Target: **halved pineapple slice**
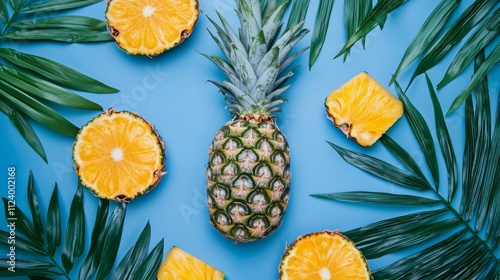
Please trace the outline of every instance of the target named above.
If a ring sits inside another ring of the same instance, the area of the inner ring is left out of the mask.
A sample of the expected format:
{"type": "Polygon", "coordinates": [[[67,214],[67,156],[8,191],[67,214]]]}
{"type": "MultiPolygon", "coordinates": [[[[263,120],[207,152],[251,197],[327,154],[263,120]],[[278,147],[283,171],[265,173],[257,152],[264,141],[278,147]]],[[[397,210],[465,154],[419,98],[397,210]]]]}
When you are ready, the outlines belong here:
{"type": "Polygon", "coordinates": [[[328,118],[347,136],[354,139],[362,146],[371,146],[403,115],[403,106],[401,101],[394,96],[374,79],[364,71],[353,78],[338,89],[335,90],[326,98],[325,103],[328,118]]]}
{"type": "Polygon", "coordinates": [[[157,55],[180,44],[183,40],[189,37],[197,21],[199,13],[198,0],[110,0],[107,7],[105,16],[107,21],[109,31],[116,41],[119,47],[130,54],[138,54],[150,56],[157,55]]]}
{"type": "Polygon", "coordinates": [[[157,275],[158,280],[223,280],[225,277],[224,273],[199,259],[184,251],[178,247],[174,246],[170,250],[159,268],[157,275]]]}
{"type": "Polygon", "coordinates": [[[334,279],[351,280],[372,279],[368,265],[362,254],[355,246],[353,242],[337,231],[327,231],[312,233],[300,236],[292,243],[287,248],[282,258],[279,268],[279,280],[325,280],[334,279]]]}
{"type": "Polygon", "coordinates": [[[150,190],[157,185],[164,174],[165,158],[165,147],[162,139],[153,126],[136,113],[108,109],[107,111],[99,115],[82,127],[76,137],[73,148],[73,158],[76,166],[75,170],[80,179],[81,183],[101,198],[126,202],[150,190]]]}

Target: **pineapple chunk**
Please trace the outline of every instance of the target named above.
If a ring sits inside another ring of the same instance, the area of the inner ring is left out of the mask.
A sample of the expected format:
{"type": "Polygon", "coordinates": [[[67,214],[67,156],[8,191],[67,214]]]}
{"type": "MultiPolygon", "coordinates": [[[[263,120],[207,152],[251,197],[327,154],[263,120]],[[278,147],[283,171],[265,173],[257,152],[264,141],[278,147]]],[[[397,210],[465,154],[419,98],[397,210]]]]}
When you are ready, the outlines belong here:
{"type": "Polygon", "coordinates": [[[225,277],[224,273],[199,259],[184,251],[178,247],[175,246],[171,248],[159,269],[157,275],[158,280],[223,280],[225,277]]]}
{"type": "Polygon", "coordinates": [[[362,146],[371,146],[403,115],[403,106],[401,101],[395,97],[379,83],[365,72],[362,72],[343,85],[328,95],[325,101],[327,115],[334,125],[340,129],[347,137],[355,139],[362,146]]]}

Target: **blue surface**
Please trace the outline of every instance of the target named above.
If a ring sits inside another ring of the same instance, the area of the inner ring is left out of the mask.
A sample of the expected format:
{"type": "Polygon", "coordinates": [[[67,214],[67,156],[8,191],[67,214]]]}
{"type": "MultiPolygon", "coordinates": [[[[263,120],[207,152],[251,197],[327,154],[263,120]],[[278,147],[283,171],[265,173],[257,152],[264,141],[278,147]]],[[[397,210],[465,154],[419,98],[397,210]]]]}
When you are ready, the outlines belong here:
{"type": "MultiPolygon", "coordinates": [[[[329,229],[347,230],[379,220],[415,210],[411,207],[388,207],[334,202],[312,198],[309,194],[356,190],[370,190],[402,192],[400,188],[369,175],[345,163],[325,141],[331,141],[346,148],[367,153],[396,164],[395,159],[378,143],[369,148],[361,148],[353,141],[348,139],[325,118],[324,100],[327,95],[361,71],[366,71],[383,85],[387,85],[411,39],[437,3],[433,1],[410,1],[389,16],[383,30],[375,29],[367,37],[365,50],[357,43],[345,61],[333,58],[345,42],[343,26],[343,1],[336,1],[325,46],[318,60],[310,71],[307,66],[308,52],[296,61],[302,66],[291,80],[292,86],[285,95],[288,101],[278,115],[278,124],[287,137],[291,148],[292,174],[291,199],[283,224],[274,234],[262,240],[246,244],[235,244],[221,236],[208,222],[208,213],[205,206],[205,170],[208,147],[216,130],[230,119],[221,94],[207,79],[220,80],[224,78],[218,68],[197,52],[221,55],[220,51],[210,37],[205,28],[213,29],[206,16],[216,18],[215,9],[234,23],[235,16],[233,0],[204,1],[200,3],[203,11],[191,37],[174,49],[154,58],[127,55],[112,42],[92,44],[79,44],[37,43],[10,45],[18,50],[47,57],[74,68],[120,90],[116,95],[81,94],[107,108],[112,106],[119,110],[129,110],[138,112],[155,126],[166,142],[167,150],[167,174],[153,191],[131,202],[128,207],[123,239],[119,259],[135,240],[148,220],[152,228],[151,247],[164,237],[166,253],[172,246],[178,246],[225,272],[228,280],[277,279],[278,266],[286,245],[302,234],[329,229]]],[[[17,182],[16,199],[19,207],[27,211],[26,187],[29,170],[33,172],[42,209],[46,209],[55,182],[60,188],[62,209],[68,210],[77,185],[71,157],[72,138],[60,135],[33,123],[48,155],[48,164],[32,151],[6,117],[0,114],[2,141],[0,148],[0,178],[7,182],[7,168],[15,165],[17,182]]],[[[425,117],[434,133],[433,113],[424,77],[420,76],[409,89],[408,96],[425,117]]],[[[427,170],[417,145],[403,116],[389,131],[389,135],[405,147],[423,169],[427,170]]],[[[463,106],[446,118],[460,166],[463,152],[463,106]]],[[[459,78],[438,92],[444,110],[448,109],[452,101],[468,82],[472,72],[470,65],[459,78]]],[[[83,111],[54,107],[76,125],[81,126],[100,112],[83,111]]],[[[490,73],[490,89],[494,113],[500,85],[500,70],[498,66],[490,73]]],[[[91,193],[84,189],[88,229],[92,226],[97,200],[91,193]]],[[[446,56],[443,61],[428,73],[436,85],[454,56],[446,56]]],[[[100,3],[75,13],[104,19],[105,3],[100,3]]],[[[385,265],[402,255],[398,254],[369,261],[372,270],[385,265]]],[[[415,67],[414,64],[400,75],[399,81],[405,87],[415,67]]],[[[313,1],[306,23],[307,28],[312,29],[317,3],[313,1]]],[[[309,44],[310,32],[298,46],[303,47],[309,44]]],[[[5,184],[0,189],[0,196],[8,196],[5,184]]],[[[473,1],[463,1],[458,8],[462,10],[473,1]]],[[[446,185],[446,176],[441,176],[442,184],[446,185]]],[[[63,212],[63,221],[67,216],[67,212],[63,212]]],[[[442,172],[444,166],[439,156],[442,172]]],[[[394,86],[389,91],[395,94],[394,86]]]]}

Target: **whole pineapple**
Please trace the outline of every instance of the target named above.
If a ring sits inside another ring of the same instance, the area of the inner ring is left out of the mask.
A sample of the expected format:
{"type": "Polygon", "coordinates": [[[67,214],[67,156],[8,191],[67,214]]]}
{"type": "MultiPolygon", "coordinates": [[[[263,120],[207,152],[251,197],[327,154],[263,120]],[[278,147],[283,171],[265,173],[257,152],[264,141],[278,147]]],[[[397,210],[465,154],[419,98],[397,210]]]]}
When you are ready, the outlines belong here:
{"type": "Polygon", "coordinates": [[[281,95],[290,87],[283,85],[293,74],[293,70],[283,72],[306,48],[291,55],[291,50],[308,32],[301,22],[281,32],[283,14],[289,2],[283,1],[236,0],[238,17],[241,25],[238,34],[232,29],[227,21],[219,14],[222,27],[211,20],[217,31],[220,40],[211,33],[214,40],[226,56],[227,61],[217,56],[206,56],[224,72],[228,80],[221,82],[212,81],[225,96],[230,111],[235,117],[220,128],[216,133],[213,141],[209,148],[209,161],[206,169],[207,187],[207,204],[210,214],[210,221],[215,228],[225,236],[238,242],[253,241],[267,236],[276,230],[280,225],[288,203],[291,176],[290,165],[289,146],[285,137],[276,124],[274,113],[280,110],[279,106],[285,101],[281,95]]]}

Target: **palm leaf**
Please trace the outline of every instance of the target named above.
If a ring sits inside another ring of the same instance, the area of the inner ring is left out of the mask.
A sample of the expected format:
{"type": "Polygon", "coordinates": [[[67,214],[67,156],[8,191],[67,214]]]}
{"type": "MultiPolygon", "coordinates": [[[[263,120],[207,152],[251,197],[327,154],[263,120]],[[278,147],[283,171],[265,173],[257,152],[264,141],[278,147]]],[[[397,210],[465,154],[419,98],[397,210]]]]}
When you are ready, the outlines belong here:
{"type": "MultiPolygon", "coordinates": [[[[474,216],[480,207],[482,207],[481,202],[487,203],[484,207],[488,206],[488,201],[481,201],[481,195],[483,192],[488,195],[491,192],[489,188],[485,188],[484,181],[488,164],[488,157],[490,145],[491,124],[490,111],[490,104],[487,86],[487,81],[484,79],[476,94],[477,100],[476,109],[473,115],[468,117],[473,117],[474,132],[465,132],[469,135],[475,135],[468,138],[469,142],[465,143],[470,155],[468,159],[472,161],[467,167],[467,173],[473,175],[468,177],[463,183],[464,189],[468,195],[462,200],[461,210],[466,220],[470,221],[474,216]]],[[[484,57],[484,53],[480,53],[475,62],[476,69],[483,63],[484,57]]],[[[466,128],[471,129],[470,124],[466,128]]]]}
{"type": "Polygon", "coordinates": [[[394,74],[390,81],[389,85],[394,83],[401,72],[405,69],[423,53],[437,36],[444,26],[461,0],[443,0],[432,12],[417,32],[417,33],[410,43],[405,52],[394,74]]]}
{"type": "MultiPolygon", "coordinates": [[[[55,131],[67,135],[74,136],[78,128],[43,103],[48,101],[71,107],[93,110],[102,110],[100,106],[66,89],[73,89],[84,92],[103,93],[116,93],[116,89],[62,64],[42,57],[20,52],[14,49],[0,48],[0,70],[3,82],[8,82],[11,88],[6,90],[3,83],[0,98],[0,111],[8,116],[23,138],[42,159],[47,162],[47,158],[40,140],[25,118],[29,117],[55,131]]],[[[100,42],[113,40],[107,31],[105,21],[85,16],[73,15],[57,15],[57,13],[68,10],[87,6],[100,2],[99,0],[49,0],[44,2],[9,0],[10,10],[6,6],[7,1],[2,1],[0,5],[0,42],[19,40],[27,41],[40,40],[46,40],[72,43],[77,42],[100,42]]]]}
{"type": "Polygon", "coordinates": [[[69,67],[52,60],[42,57],[17,51],[13,49],[4,48],[0,48],[0,56],[15,65],[38,74],[51,81],[76,90],[95,93],[115,93],[117,90],[102,83],[69,67]]]}
{"type": "Polygon", "coordinates": [[[481,24],[478,28],[464,44],[458,52],[448,68],[442,80],[438,83],[437,87],[438,89],[443,87],[457,77],[481,50],[487,46],[498,34],[498,30],[489,29],[494,25],[500,24],[500,7],[486,20],[481,24]]]}
{"type": "Polygon", "coordinates": [[[73,266],[76,259],[83,254],[85,239],[85,215],[83,205],[83,187],[79,184],[70,207],[69,216],[65,236],[61,258],[63,266],[66,272],[69,273],[73,266]]]}
{"type": "Polygon", "coordinates": [[[411,84],[415,77],[427,71],[433,67],[447,54],[450,49],[464,38],[489,12],[496,4],[496,1],[486,0],[478,0],[468,7],[452,25],[427,52],[418,65],[410,81],[411,84]]]}
{"type": "Polygon", "coordinates": [[[360,25],[357,29],[352,36],[350,36],[345,44],[339,52],[335,57],[336,58],[340,56],[349,51],[352,46],[361,39],[363,38],[377,26],[382,26],[385,22],[387,15],[408,1],[409,0],[385,0],[381,1],[378,1],[373,8],[360,25]]]}
{"type": "Polygon", "coordinates": [[[101,252],[102,254],[99,259],[100,265],[99,269],[97,273],[96,279],[104,279],[109,273],[113,264],[114,264],[120,243],[126,211],[126,203],[120,203],[115,209],[112,214],[104,230],[105,231],[101,238],[100,243],[102,247],[101,252]]]}
{"type": "Polygon", "coordinates": [[[6,102],[0,98],[0,111],[7,116],[8,116],[11,122],[16,128],[20,133],[23,138],[34,151],[47,163],[47,157],[43,147],[37,135],[30,124],[25,118],[18,110],[11,106],[6,102]]]}
{"type": "MultiPolygon", "coordinates": [[[[351,37],[359,27],[366,17],[371,10],[373,5],[372,0],[344,0],[344,26],[345,24],[347,38],[351,37]]],[[[349,51],[344,54],[344,62],[350,52],[349,51]]],[[[365,45],[365,37],[363,37],[362,41],[363,49],[365,45]]]]}
{"type": "Polygon", "coordinates": [[[424,180],[430,187],[430,183],[427,180],[425,176],[420,168],[413,158],[395,141],[387,134],[383,134],[379,141],[393,154],[403,163],[415,174],[421,179],[424,180]]]}
{"type": "Polygon", "coordinates": [[[390,164],[370,156],[348,150],[340,147],[330,142],[328,142],[346,162],[378,177],[406,187],[423,191],[432,188],[424,181],[418,177],[394,166],[390,164]]]}
{"type": "Polygon", "coordinates": [[[6,100],[10,103],[17,109],[38,122],[55,131],[70,136],[75,136],[79,129],[72,123],[55,111],[36,99],[30,96],[25,92],[15,87],[10,84],[0,80],[0,84],[6,90],[0,89],[0,97],[6,100]]]}
{"type": "Polygon", "coordinates": [[[311,46],[309,56],[309,67],[310,69],[318,57],[324,44],[329,23],[332,9],[334,4],[334,0],[320,0],[320,2],[316,16],[311,42],[311,46]]]}
{"type": "Polygon", "coordinates": [[[26,41],[31,40],[35,41],[39,40],[48,41],[53,41],[71,43],[94,42],[99,42],[108,41],[113,37],[108,33],[104,33],[100,31],[88,30],[74,29],[52,28],[53,29],[31,30],[19,30],[7,33],[4,36],[5,39],[26,41]]]}
{"type": "Polygon", "coordinates": [[[73,92],[45,80],[8,66],[0,65],[0,72],[3,74],[0,78],[1,79],[22,90],[32,96],[56,103],[65,106],[82,109],[95,110],[102,110],[102,107],[98,104],[87,99],[73,92]]]}
{"type": "Polygon", "coordinates": [[[80,29],[81,30],[106,31],[106,23],[101,20],[86,16],[73,15],[71,16],[57,16],[45,18],[30,19],[13,22],[10,26],[16,29],[23,30],[45,29],[58,28],[76,30],[80,29]]]}
{"type": "Polygon", "coordinates": [[[3,23],[7,23],[8,19],[8,13],[6,3],[6,1],[1,1],[0,6],[0,19],[3,23]]]}
{"type": "Polygon", "coordinates": [[[420,147],[424,152],[426,162],[431,172],[436,188],[438,188],[439,180],[439,174],[437,161],[436,150],[434,146],[434,142],[429,128],[423,117],[417,109],[413,105],[409,99],[406,95],[402,90],[398,83],[395,84],[397,93],[404,105],[404,113],[408,120],[410,126],[415,136],[420,147]]]}
{"type": "Polygon", "coordinates": [[[447,115],[448,115],[453,111],[469,96],[482,80],[486,77],[488,73],[500,60],[500,44],[497,44],[496,46],[486,59],[481,65],[475,72],[471,80],[467,85],[463,91],[457,96],[448,110],[447,115]]]}
{"type": "Polygon", "coordinates": [[[398,194],[375,192],[354,191],[352,192],[347,192],[311,195],[312,197],[321,198],[331,199],[339,201],[355,202],[359,202],[379,204],[409,205],[417,205],[421,206],[430,205],[435,205],[440,203],[441,201],[418,196],[398,194]]]}
{"type": "Polygon", "coordinates": [[[135,274],[136,279],[141,280],[146,280],[155,279],[156,275],[161,263],[161,259],[163,254],[164,240],[162,239],[152,250],[150,253],[141,264],[138,268],[135,274]]]}
{"type": "Polygon", "coordinates": [[[49,256],[53,257],[57,248],[61,245],[61,217],[59,201],[57,184],[56,184],[52,193],[48,207],[47,214],[47,232],[46,236],[47,246],[47,251],[49,256]]]}
{"type": "MultiPolygon", "coordinates": [[[[378,279],[496,279],[500,276],[499,261],[495,251],[498,245],[499,232],[500,202],[497,182],[500,177],[498,167],[500,163],[498,138],[500,123],[500,107],[498,107],[493,137],[491,133],[491,122],[487,81],[484,79],[476,91],[476,108],[474,112],[472,96],[466,99],[465,132],[466,137],[462,170],[462,190],[450,186],[447,199],[435,188],[428,188],[422,192],[426,196],[358,191],[311,195],[315,197],[340,201],[372,203],[389,205],[398,204],[406,205],[411,199],[430,204],[420,206],[430,209],[376,222],[344,232],[358,247],[369,260],[386,256],[392,254],[406,252],[410,249],[412,253],[386,266],[373,270],[373,278],[378,279]],[[462,191],[461,211],[456,209],[456,197],[453,193],[462,191]],[[477,222],[487,224],[487,231],[482,231],[483,224],[477,222]],[[478,201],[472,206],[468,205],[469,201],[478,201]],[[436,206],[439,210],[431,210],[436,206]]],[[[434,107],[437,138],[443,155],[445,167],[437,170],[446,169],[449,184],[456,184],[455,175],[458,171],[451,139],[448,134],[448,130],[439,102],[429,78],[427,79],[429,91],[434,107]]],[[[409,169],[419,176],[421,172],[415,162],[406,151],[391,138],[383,137],[382,141],[389,151],[409,169]]],[[[422,115],[411,104],[405,95],[401,95],[406,110],[410,110],[413,115],[418,117],[407,121],[416,138],[420,130],[415,130],[414,126],[427,127],[426,122],[422,115]]],[[[366,171],[365,166],[341,154],[346,162],[366,171]]],[[[382,162],[373,157],[365,155],[355,158],[359,161],[382,162]]],[[[476,70],[483,64],[484,56],[479,55],[476,59],[476,70]]],[[[395,183],[392,179],[378,176],[387,181],[395,183]]],[[[337,151],[345,149],[335,146],[331,146],[337,151]]],[[[421,152],[425,155],[425,147],[421,147],[421,152]]]]}
{"type": "Polygon", "coordinates": [[[100,199],[98,208],[96,213],[95,220],[90,242],[90,247],[88,251],[87,255],[80,269],[79,274],[79,279],[88,279],[92,275],[93,275],[99,266],[100,256],[102,252],[102,248],[100,240],[103,238],[104,233],[103,229],[105,228],[109,207],[109,201],[104,199],[100,199]]]}
{"type": "Polygon", "coordinates": [[[44,230],[42,224],[41,214],[40,212],[38,199],[34,185],[34,181],[32,172],[30,170],[28,181],[27,196],[27,200],[30,207],[31,217],[32,217],[33,227],[38,236],[38,240],[42,245],[44,241],[44,230]]]}
{"type": "MultiPolygon", "coordinates": [[[[79,279],[88,279],[95,275],[97,279],[103,279],[107,275],[114,279],[153,279],[159,268],[163,253],[163,239],[147,254],[150,241],[151,226],[147,223],[137,240],[131,247],[113,272],[112,271],[120,245],[122,231],[126,213],[124,204],[118,204],[112,214],[108,217],[109,200],[100,199],[89,247],[87,247],[84,238],[86,234],[86,215],[83,207],[84,191],[79,183],[71,204],[64,234],[61,234],[61,211],[59,202],[57,185],[54,187],[47,211],[47,217],[45,227],[41,218],[41,211],[36,192],[36,187],[34,177],[31,173],[28,179],[28,204],[32,218],[27,217],[20,208],[14,208],[8,198],[3,198],[5,210],[5,216],[7,223],[15,218],[16,234],[16,259],[15,268],[16,276],[30,276],[30,279],[48,279],[46,277],[62,276],[66,279],[70,279],[69,273],[74,266],[80,265],[79,274],[79,279]],[[88,256],[83,263],[78,260],[86,251],[88,256]],[[57,255],[59,251],[61,263],[57,262],[57,255]],[[18,257],[17,252],[21,253],[22,257],[18,257]],[[37,256],[36,260],[28,257],[37,256]],[[46,239],[40,240],[45,235],[46,239]]],[[[9,266],[8,259],[0,259],[0,277],[12,277],[12,272],[8,270],[9,266]]],[[[12,246],[8,241],[10,233],[0,229],[0,247],[7,250],[12,246]]]]}
{"type": "Polygon", "coordinates": [[[150,237],[151,229],[149,221],[144,228],[134,246],[132,246],[119,263],[113,276],[116,279],[130,279],[134,276],[137,269],[140,265],[144,259],[146,255],[150,241],[150,237]]]}
{"type": "Polygon", "coordinates": [[[288,21],[285,30],[286,31],[288,30],[297,24],[304,21],[306,19],[306,15],[309,7],[310,1],[311,0],[305,0],[301,1],[293,1],[292,4],[290,15],[288,18],[288,21]]]}
{"type": "Polygon", "coordinates": [[[450,201],[454,198],[456,191],[458,183],[458,169],[455,155],[453,147],[451,140],[445,121],[441,107],[439,101],[435,92],[431,81],[426,73],[426,79],[434,110],[434,112],[437,134],[438,141],[440,145],[445,162],[448,178],[448,200],[450,201]]]}
{"type": "Polygon", "coordinates": [[[31,13],[50,12],[54,12],[58,11],[78,8],[83,7],[97,3],[102,0],[50,0],[39,4],[35,4],[26,7],[20,10],[21,13],[31,13]]]}

